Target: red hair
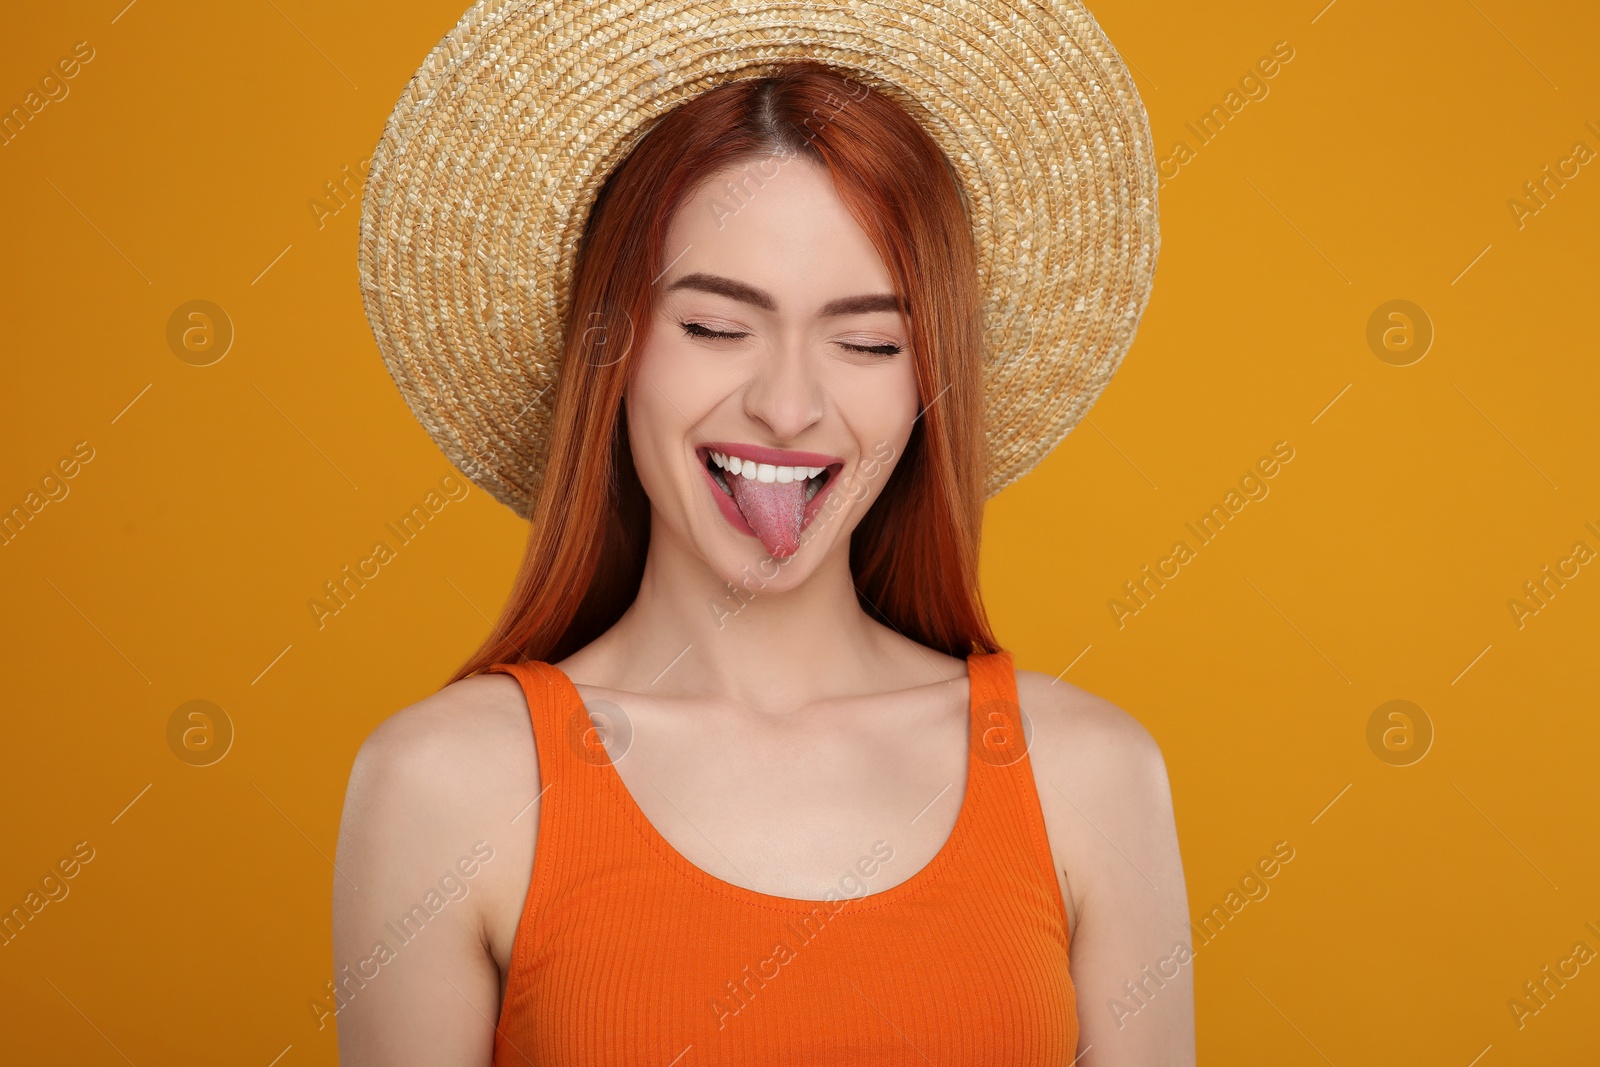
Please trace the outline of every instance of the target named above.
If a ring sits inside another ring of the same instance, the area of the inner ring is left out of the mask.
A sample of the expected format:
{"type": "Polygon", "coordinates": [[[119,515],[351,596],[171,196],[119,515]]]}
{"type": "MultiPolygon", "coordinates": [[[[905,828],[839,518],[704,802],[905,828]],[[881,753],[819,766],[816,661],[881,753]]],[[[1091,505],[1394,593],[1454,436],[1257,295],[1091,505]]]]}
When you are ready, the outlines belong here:
{"type": "Polygon", "coordinates": [[[899,104],[823,64],[800,60],[767,77],[741,80],[704,92],[664,115],[605,182],[591,211],[575,264],[548,456],[531,513],[529,540],[513,588],[492,634],[450,679],[460,680],[498,662],[559,661],[592,641],[617,621],[638,593],[649,537],[649,503],[632,464],[621,400],[633,365],[633,324],[651,322],[655,278],[673,211],[709,176],[755,158],[803,156],[826,167],[843,202],[874,244],[906,309],[922,413],[885,487],[851,536],[850,566],[862,608],[909,638],[953,656],[999,650],[982,605],[977,572],[986,467],[982,417],[982,314],[972,233],[956,175],[929,134],[899,104]]]}

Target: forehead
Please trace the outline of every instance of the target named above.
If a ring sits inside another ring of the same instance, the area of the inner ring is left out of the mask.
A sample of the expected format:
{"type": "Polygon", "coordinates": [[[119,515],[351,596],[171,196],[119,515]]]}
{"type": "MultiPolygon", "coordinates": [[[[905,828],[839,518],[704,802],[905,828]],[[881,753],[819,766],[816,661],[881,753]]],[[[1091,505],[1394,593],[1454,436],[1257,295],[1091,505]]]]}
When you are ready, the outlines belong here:
{"type": "Polygon", "coordinates": [[[780,312],[816,306],[843,295],[890,291],[891,278],[872,242],[845,205],[825,168],[803,157],[759,157],[715,173],[702,182],[681,204],[669,224],[663,256],[666,269],[661,279],[666,284],[686,274],[701,271],[734,278],[775,294],[780,312]]]}

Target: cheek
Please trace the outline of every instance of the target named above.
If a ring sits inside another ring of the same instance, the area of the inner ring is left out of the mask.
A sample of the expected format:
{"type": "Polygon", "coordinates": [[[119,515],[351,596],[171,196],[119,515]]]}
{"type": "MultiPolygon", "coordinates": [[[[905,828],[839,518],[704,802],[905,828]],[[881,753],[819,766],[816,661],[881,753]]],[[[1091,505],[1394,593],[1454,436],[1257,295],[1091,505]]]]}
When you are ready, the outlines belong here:
{"type": "Polygon", "coordinates": [[[876,368],[882,374],[876,374],[868,381],[856,380],[834,394],[849,424],[853,428],[864,461],[884,452],[879,443],[893,449],[892,455],[897,456],[902,453],[921,409],[913,366],[908,359],[895,366],[876,368]]]}
{"type": "Polygon", "coordinates": [[[636,380],[627,387],[623,406],[626,417],[628,443],[635,471],[647,495],[654,500],[660,500],[665,457],[669,448],[671,424],[666,421],[671,409],[649,381],[636,380]]]}
{"type": "Polygon", "coordinates": [[[636,470],[647,493],[654,494],[682,471],[682,460],[700,436],[694,428],[714,406],[719,383],[710,378],[704,360],[694,360],[678,346],[648,342],[638,351],[638,361],[624,396],[629,442],[636,470]]]}
{"type": "Polygon", "coordinates": [[[687,433],[690,425],[701,420],[729,390],[728,368],[685,342],[672,337],[670,331],[662,327],[658,331],[667,336],[648,339],[640,351],[630,387],[634,402],[644,411],[651,422],[681,438],[687,433]]]}

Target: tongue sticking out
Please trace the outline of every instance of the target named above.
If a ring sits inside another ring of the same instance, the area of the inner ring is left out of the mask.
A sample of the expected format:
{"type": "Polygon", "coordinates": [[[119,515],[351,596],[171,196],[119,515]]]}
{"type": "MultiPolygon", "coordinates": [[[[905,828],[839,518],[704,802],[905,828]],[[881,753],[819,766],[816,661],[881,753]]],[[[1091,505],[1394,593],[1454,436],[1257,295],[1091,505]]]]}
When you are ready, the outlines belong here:
{"type": "Polygon", "coordinates": [[[807,482],[803,478],[788,483],[766,482],[730,474],[727,478],[734,501],[746,520],[755,531],[771,556],[781,558],[793,555],[799,547],[798,539],[802,524],[807,482]]]}

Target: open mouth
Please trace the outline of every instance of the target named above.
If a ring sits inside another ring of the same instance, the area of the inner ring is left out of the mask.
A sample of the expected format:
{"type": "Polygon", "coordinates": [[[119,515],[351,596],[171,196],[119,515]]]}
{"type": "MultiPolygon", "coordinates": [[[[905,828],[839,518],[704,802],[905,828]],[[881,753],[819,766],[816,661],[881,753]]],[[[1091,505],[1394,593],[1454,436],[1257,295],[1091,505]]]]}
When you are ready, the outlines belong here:
{"type": "Polygon", "coordinates": [[[833,474],[829,466],[815,466],[760,464],[706,449],[704,460],[714,480],[723,491],[734,496],[730,478],[739,477],[762,484],[787,484],[799,481],[804,481],[804,501],[809,502],[833,474]]]}
{"type": "Polygon", "coordinates": [[[721,510],[735,528],[758,538],[774,558],[788,557],[798,550],[800,534],[814,517],[843,464],[837,457],[710,441],[696,450],[721,510]]]}

